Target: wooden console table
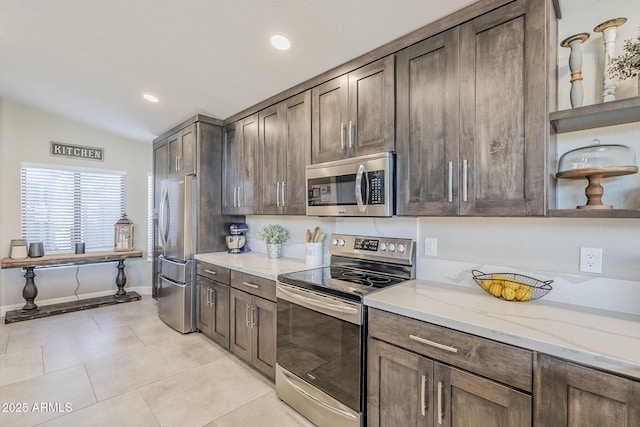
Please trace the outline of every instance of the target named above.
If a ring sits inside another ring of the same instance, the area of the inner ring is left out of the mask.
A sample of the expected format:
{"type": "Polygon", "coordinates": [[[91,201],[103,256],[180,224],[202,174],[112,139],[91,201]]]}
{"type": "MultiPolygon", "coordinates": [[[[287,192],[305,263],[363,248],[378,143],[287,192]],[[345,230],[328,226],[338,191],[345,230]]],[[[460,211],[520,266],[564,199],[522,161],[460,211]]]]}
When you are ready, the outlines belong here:
{"type": "MultiPolygon", "coordinates": [[[[95,307],[108,304],[111,299],[115,303],[141,299],[135,291],[128,294],[124,289],[126,282],[126,276],[124,272],[125,259],[142,257],[142,251],[134,250],[125,252],[91,252],[83,254],[65,254],[49,255],[41,257],[20,259],[2,258],[1,268],[23,268],[27,271],[24,276],[26,280],[22,295],[27,304],[20,310],[20,320],[24,320],[56,314],[63,312],[74,311],[90,307],[95,307]],[[35,282],[35,276],[34,269],[40,267],[103,263],[104,262],[118,262],[117,267],[118,271],[115,283],[118,288],[113,298],[92,298],[96,301],[83,300],[83,304],[71,304],[67,303],[50,305],[48,310],[40,310],[34,302],[38,292],[35,282]]],[[[13,312],[8,312],[5,318],[5,323],[11,323],[10,319],[17,317],[9,314],[13,312]]]]}

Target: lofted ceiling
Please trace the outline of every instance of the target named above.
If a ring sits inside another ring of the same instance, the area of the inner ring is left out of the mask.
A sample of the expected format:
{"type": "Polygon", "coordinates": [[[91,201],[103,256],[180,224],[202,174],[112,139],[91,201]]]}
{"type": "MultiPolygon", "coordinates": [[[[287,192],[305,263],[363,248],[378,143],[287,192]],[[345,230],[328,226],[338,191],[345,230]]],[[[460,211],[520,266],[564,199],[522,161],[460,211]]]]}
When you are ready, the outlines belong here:
{"type": "Polygon", "coordinates": [[[476,0],[269,0],[0,0],[0,95],[129,138],[147,142],[182,121],[198,113],[224,119],[278,93],[466,6],[476,0]],[[285,52],[271,48],[269,38],[276,32],[291,38],[292,48],[285,52]],[[143,93],[151,93],[160,99],[156,105],[142,99],[143,93]]]}

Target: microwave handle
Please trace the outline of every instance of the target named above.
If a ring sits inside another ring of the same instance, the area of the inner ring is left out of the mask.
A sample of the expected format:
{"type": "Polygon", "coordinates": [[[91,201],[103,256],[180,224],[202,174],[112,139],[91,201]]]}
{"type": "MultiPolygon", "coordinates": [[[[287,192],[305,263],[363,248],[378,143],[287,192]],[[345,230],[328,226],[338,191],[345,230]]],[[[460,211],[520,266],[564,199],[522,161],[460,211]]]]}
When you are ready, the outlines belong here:
{"type": "MultiPolygon", "coordinates": [[[[367,177],[365,168],[363,164],[360,164],[356,175],[355,188],[355,195],[358,208],[360,212],[365,212],[366,206],[363,201],[362,194],[362,183],[363,177],[367,177]]],[[[368,191],[368,184],[367,182],[367,193],[368,191]]]]}

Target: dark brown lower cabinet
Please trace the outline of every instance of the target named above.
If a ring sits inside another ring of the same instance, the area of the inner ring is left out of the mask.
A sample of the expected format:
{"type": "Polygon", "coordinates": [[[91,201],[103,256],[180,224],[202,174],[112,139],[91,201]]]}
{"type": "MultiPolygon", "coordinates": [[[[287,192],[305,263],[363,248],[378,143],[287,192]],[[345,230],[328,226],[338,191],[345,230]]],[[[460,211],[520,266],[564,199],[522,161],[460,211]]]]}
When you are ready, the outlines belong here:
{"type": "Polygon", "coordinates": [[[197,283],[199,295],[198,327],[200,331],[217,343],[228,349],[230,343],[229,332],[230,334],[229,315],[230,286],[223,284],[202,276],[197,276],[197,283]]]}
{"type": "Polygon", "coordinates": [[[530,395],[504,385],[461,370],[373,338],[368,339],[368,367],[367,426],[412,426],[518,427],[531,426],[532,414],[532,399],[530,395]]]}
{"type": "Polygon", "coordinates": [[[535,392],[538,397],[536,407],[536,426],[545,427],[584,427],[588,426],[607,427],[640,427],[640,382],[627,379],[616,375],[575,364],[546,355],[538,355],[539,383],[535,392]]]}
{"type": "Polygon", "coordinates": [[[275,379],[276,347],[276,303],[268,300],[233,288],[231,292],[231,338],[230,347],[231,351],[271,379],[275,379]]]}

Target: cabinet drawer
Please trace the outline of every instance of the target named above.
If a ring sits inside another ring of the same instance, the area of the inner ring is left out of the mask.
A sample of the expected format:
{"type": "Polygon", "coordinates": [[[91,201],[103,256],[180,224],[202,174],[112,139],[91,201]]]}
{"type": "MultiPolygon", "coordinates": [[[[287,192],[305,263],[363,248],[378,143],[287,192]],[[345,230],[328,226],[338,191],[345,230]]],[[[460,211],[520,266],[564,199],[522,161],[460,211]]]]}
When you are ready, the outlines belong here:
{"type": "Polygon", "coordinates": [[[231,272],[231,286],[257,296],[276,302],[276,283],[275,281],[233,270],[231,272]]]}
{"type": "Polygon", "coordinates": [[[512,386],[527,391],[532,392],[532,380],[533,352],[458,331],[374,309],[370,309],[369,314],[369,335],[423,355],[512,386]]]}
{"type": "Polygon", "coordinates": [[[197,274],[211,279],[224,284],[230,284],[230,269],[228,268],[200,261],[197,261],[197,274]]]}

